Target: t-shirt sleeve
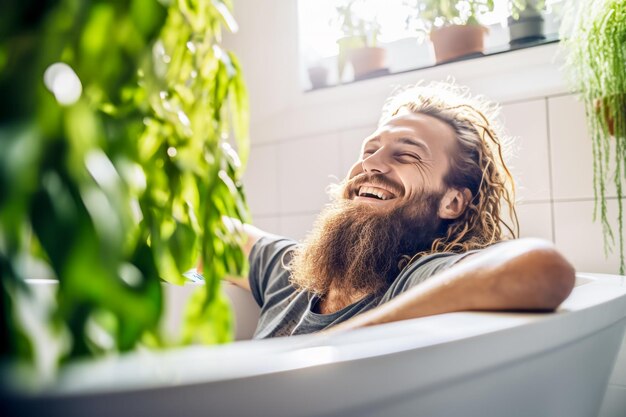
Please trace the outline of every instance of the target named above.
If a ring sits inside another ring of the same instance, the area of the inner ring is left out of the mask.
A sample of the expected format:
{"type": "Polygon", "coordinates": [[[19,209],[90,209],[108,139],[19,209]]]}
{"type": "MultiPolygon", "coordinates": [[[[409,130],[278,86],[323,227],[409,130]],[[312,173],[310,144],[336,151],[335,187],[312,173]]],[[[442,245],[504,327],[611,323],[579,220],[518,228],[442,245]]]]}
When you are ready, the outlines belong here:
{"type": "MultiPolygon", "coordinates": [[[[284,271],[283,257],[286,253],[296,245],[296,242],[290,239],[274,235],[267,235],[260,238],[253,246],[249,256],[249,262],[250,266],[248,278],[252,295],[255,299],[258,305],[262,307],[265,302],[265,298],[268,289],[272,284],[272,279],[281,275],[280,270],[284,271]]],[[[289,259],[284,260],[286,263],[289,259]]]]}
{"type": "Polygon", "coordinates": [[[451,267],[466,257],[478,251],[469,251],[461,254],[455,253],[439,253],[427,256],[419,260],[410,266],[398,276],[384,296],[382,302],[385,302],[394,297],[423,282],[442,271],[451,267]]]}

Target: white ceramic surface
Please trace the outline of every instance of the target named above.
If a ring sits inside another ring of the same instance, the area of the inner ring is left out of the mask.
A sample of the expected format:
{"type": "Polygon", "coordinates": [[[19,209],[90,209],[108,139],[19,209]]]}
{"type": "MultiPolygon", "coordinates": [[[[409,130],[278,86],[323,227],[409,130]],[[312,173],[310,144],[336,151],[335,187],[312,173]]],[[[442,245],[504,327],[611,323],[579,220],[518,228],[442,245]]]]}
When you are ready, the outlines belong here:
{"type": "MultiPolygon", "coordinates": [[[[560,202],[556,201],[554,205],[555,245],[572,263],[577,270],[592,270],[604,273],[614,273],[619,270],[619,251],[614,249],[612,253],[605,255],[604,248],[604,240],[602,232],[602,226],[599,221],[592,222],[593,217],[594,201],[569,201],[560,202]]],[[[607,204],[609,221],[616,234],[617,228],[617,200],[608,200],[607,204]]]]}
{"type": "Polygon", "coordinates": [[[305,214],[285,215],[280,218],[280,234],[299,241],[303,240],[312,228],[315,220],[319,213],[303,213],[305,214]]]}
{"type": "Polygon", "coordinates": [[[506,162],[516,181],[517,193],[517,199],[525,202],[538,200],[545,201],[551,199],[549,164],[549,151],[547,133],[546,102],[542,99],[502,105],[502,115],[506,129],[509,135],[513,136],[512,151],[506,162]]]}
{"type": "Polygon", "coordinates": [[[251,212],[255,215],[274,215],[278,213],[279,205],[278,173],[277,162],[278,145],[274,144],[252,146],[248,164],[243,180],[247,196],[247,200],[251,212]]]}
{"type": "Polygon", "coordinates": [[[374,124],[366,127],[358,127],[352,128],[342,131],[340,145],[340,153],[341,157],[340,164],[340,171],[343,175],[345,177],[354,163],[359,159],[361,152],[361,146],[366,137],[368,137],[376,131],[376,125],[374,124]]]}
{"type": "MultiPolygon", "coordinates": [[[[593,185],[593,158],[591,137],[588,132],[584,106],[574,94],[560,97],[548,98],[549,122],[549,130],[552,160],[554,199],[567,199],[594,198],[593,185]]],[[[610,179],[606,182],[607,196],[616,196],[616,190],[610,179]]]]}
{"type": "Polygon", "coordinates": [[[339,135],[335,133],[322,135],[304,138],[280,143],[278,163],[278,176],[280,195],[280,203],[279,208],[282,213],[296,213],[309,212],[313,210],[318,210],[330,200],[325,191],[326,187],[332,182],[337,182],[331,178],[341,178],[343,174],[339,170],[339,135]],[[320,151],[324,152],[324,158],[318,157],[320,151]]]}
{"type": "Polygon", "coordinates": [[[533,237],[542,238],[550,241],[554,241],[552,222],[551,203],[529,203],[527,204],[518,204],[516,208],[520,225],[520,237],[533,237]]]}
{"type": "Polygon", "coordinates": [[[61,416],[88,415],[92,416],[125,415],[141,416],[202,415],[231,416],[456,416],[550,416],[585,417],[597,415],[623,334],[626,321],[626,285],[623,277],[579,274],[579,284],[556,313],[542,314],[513,313],[453,313],[368,328],[333,336],[312,335],[260,341],[245,341],[219,347],[197,347],[161,353],[140,352],[113,359],[68,367],[55,384],[40,388],[38,392],[11,398],[8,409],[15,414],[61,416]]]}

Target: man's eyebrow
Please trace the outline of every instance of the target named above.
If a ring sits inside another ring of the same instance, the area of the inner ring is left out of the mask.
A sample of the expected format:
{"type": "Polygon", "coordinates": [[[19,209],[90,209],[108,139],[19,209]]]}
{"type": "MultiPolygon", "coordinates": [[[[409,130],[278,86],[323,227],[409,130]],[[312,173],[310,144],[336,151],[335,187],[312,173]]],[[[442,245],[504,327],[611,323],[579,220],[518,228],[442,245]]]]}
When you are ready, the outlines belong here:
{"type": "Polygon", "coordinates": [[[398,139],[399,144],[400,143],[405,144],[417,147],[421,149],[425,152],[430,156],[431,156],[431,154],[430,150],[426,144],[423,141],[410,138],[406,137],[402,137],[398,139]]]}
{"type": "Polygon", "coordinates": [[[368,146],[366,145],[376,142],[380,142],[380,136],[376,136],[367,140],[364,144],[364,146],[368,146]]]}
{"type": "Polygon", "coordinates": [[[374,136],[376,137],[372,137],[363,143],[361,149],[362,152],[365,152],[366,148],[370,145],[375,144],[379,144],[380,142],[380,137],[378,136],[374,136]]]}

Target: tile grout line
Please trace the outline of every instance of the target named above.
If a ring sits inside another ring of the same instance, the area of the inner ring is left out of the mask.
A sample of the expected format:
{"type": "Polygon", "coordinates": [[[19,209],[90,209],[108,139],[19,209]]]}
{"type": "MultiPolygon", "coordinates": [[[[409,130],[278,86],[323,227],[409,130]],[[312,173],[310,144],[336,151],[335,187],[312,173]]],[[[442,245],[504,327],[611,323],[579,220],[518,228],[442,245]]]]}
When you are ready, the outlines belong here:
{"type": "Polygon", "coordinates": [[[560,92],[558,93],[554,93],[546,95],[538,94],[540,95],[533,95],[523,98],[517,99],[505,100],[498,103],[503,106],[508,105],[515,104],[519,104],[527,102],[537,101],[554,98],[565,97],[563,96],[574,95],[570,92],[560,92]]]}
{"type": "Polygon", "coordinates": [[[268,213],[254,215],[255,218],[260,218],[264,219],[273,218],[282,218],[292,216],[299,216],[314,215],[318,214],[321,210],[311,210],[309,211],[303,211],[283,213],[272,213],[266,214],[268,213]]]}
{"type": "Polygon", "coordinates": [[[260,147],[280,144],[295,141],[310,139],[317,139],[319,136],[338,135],[345,133],[347,131],[368,128],[372,128],[372,125],[376,126],[376,121],[375,123],[363,124],[357,124],[335,129],[328,130],[316,132],[312,132],[309,134],[292,136],[269,140],[258,143],[252,143],[251,141],[250,147],[260,147]]]}
{"type": "MultiPolygon", "coordinates": [[[[343,127],[304,134],[297,135],[264,141],[259,143],[251,143],[250,147],[260,146],[264,146],[297,140],[301,140],[313,138],[320,136],[335,134],[340,134],[346,131],[356,129],[369,128],[376,124],[376,122],[372,123],[359,123],[343,127]]],[[[547,95],[543,95],[531,96],[519,99],[507,100],[498,103],[502,106],[512,104],[517,104],[540,100],[544,100],[572,95],[574,94],[570,92],[560,92],[547,95]]]]}
{"type": "MultiPolygon", "coordinates": [[[[282,212],[282,202],[281,177],[281,162],[280,164],[282,148],[279,143],[276,147],[275,145],[274,153],[276,168],[276,178],[277,196],[277,200],[278,212],[282,212]]],[[[282,235],[282,227],[281,216],[278,216],[277,225],[277,233],[282,235]]]]}
{"type": "Polygon", "coordinates": [[[550,118],[549,97],[544,97],[545,114],[546,122],[547,147],[548,159],[549,188],[550,194],[550,206],[551,226],[551,230],[552,240],[556,246],[557,243],[556,241],[555,212],[554,190],[553,169],[552,162],[551,141],[550,122],[550,118]]]}

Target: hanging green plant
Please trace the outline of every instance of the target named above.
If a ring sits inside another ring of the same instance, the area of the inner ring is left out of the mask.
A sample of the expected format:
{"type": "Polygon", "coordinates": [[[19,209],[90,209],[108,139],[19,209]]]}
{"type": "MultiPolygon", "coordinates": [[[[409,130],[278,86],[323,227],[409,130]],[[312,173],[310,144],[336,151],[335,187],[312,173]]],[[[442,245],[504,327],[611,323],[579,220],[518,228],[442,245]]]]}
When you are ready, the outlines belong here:
{"type": "Polygon", "coordinates": [[[59,283],[56,305],[50,316],[50,327],[71,337],[65,358],[96,355],[110,351],[128,351],[140,343],[161,344],[157,331],[162,309],[161,279],[181,284],[184,272],[203,259],[206,291],[192,300],[196,305],[189,307],[186,342],[209,340],[221,343],[231,339],[231,312],[219,290],[220,279],[227,273],[242,274],[246,262],[238,244],[243,237],[229,232],[222,221],[223,215],[249,221],[240,179],[247,156],[247,96],[239,63],[234,55],[220,47],[222,26],[237,30],[228,2],[135,0],[87,2],[64,0],[40,5],[27,1],[8,4],[0,18],[0,247],[2,356],[33,358],[35,348],[15,313],[19,295],[27,293],[25,264],[36,258],[47,265],[59,283]]]}
{"type": "Polygon", "coordinates": [[[620,255],[620,274],[625,272],[623,224],[623,181],[626,174],[626,0],[600,0],[598,1],[581,1],[578,10],[570,14],[569,19],[564,20],[561,36],[567,54],[566,67],[569,72],[572,88],[578,92],[585,106],[587,123],[593,146],[595,207],[594,212],[594,219],[599,218],[603,229],[605,250],[606,254],[614,247],[616,233],[620,255]],[[618,229],[615,233],[609,222],[607,209],[606,184],[612,179],[616,187],[618,210],[618,229]]]}

